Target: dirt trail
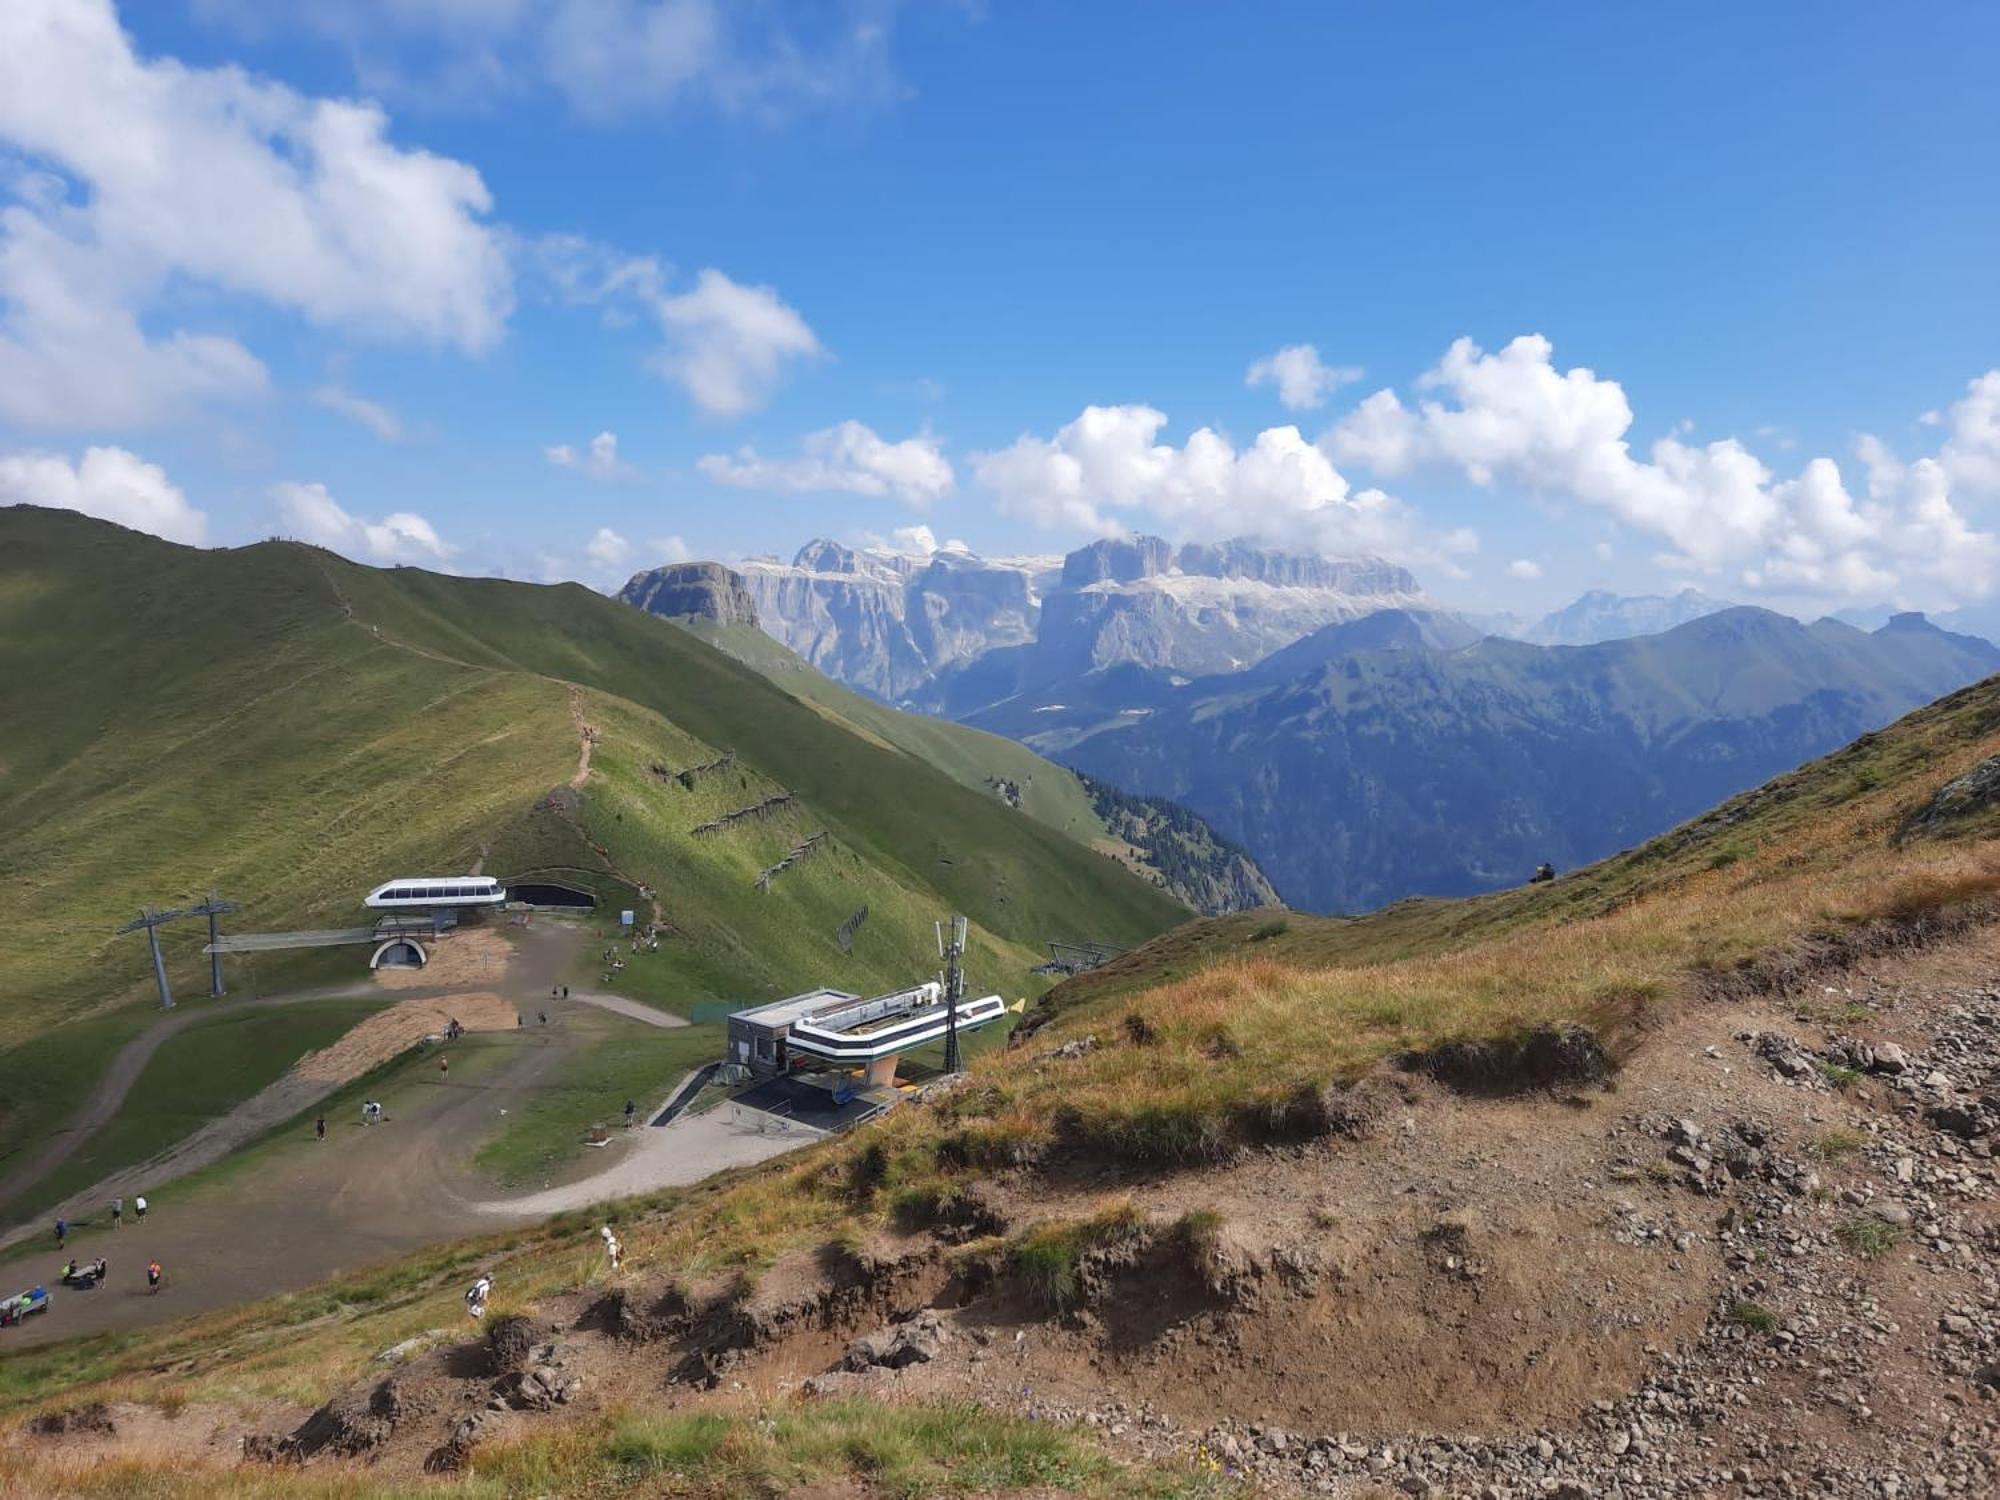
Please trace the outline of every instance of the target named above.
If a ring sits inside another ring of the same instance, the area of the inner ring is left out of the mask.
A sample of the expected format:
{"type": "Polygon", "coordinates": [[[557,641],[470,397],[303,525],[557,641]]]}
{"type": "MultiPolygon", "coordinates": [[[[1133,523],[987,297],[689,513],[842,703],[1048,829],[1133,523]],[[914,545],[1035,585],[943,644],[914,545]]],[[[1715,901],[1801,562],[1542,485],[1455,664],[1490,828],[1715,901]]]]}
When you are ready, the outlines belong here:
{"type": "MultiPolygon", "coordinates": [[[[687,1023],[618,996],[580,993],[550,998],[584,933],[559,922],[523,930],[500,981],[490,989],[417,995],[371,1019],[198,1137],[211,1143],[226,1132],[240,1143],[309,1108],[306,1075],[329,1074],[318,1097],[407,1038],[430,1034],[454,1016],[466,1026],[493,1026],[448,1077],[425,1067],[399,1071],[382,1090],[386,1122],[369,1128],[347,1110],[329,1121],[328,1142],[315,1144],[310,1128],[226,1179],[161,1194],[157,1175],[123,1188],[126,1198],[144,1190],[154,1205],[147,1221],[111,1231],[100,1208],[115,1187],[104,1183],[85,1196],[101,1222],[76,1221],[69,1253],[107,1256],[113,1275],[97,1293],[63,1292],[48,1318],[6,1334],[7,1348],[166,1321],[308,1286],[327,1277],[442,1241],[531,1221],[552,1211],[545,1199],[576,1205],[699,1177],[805,1143],[804,1128],[766,1135],[727,1116],[634,1132],[614,1149],[612,1160],[590,1178],[517,1199],[496,1199],[469,1167],[473,1153],[505,1113],[531,1106],[568,1055],[630,1021],[665,1028],[687,1023]],[[156,1257],[168,1268],[167,1290],[149,1297],[136,1267],[156,1257]],[[515,1025],[516,1011],[549,1020],[515,1025]]],[[[0,1284],[53,1282],[55,1259],[46,1217],[27,1228],[28,1241],[0,1254],[0,1284]]]]}
{"type": "Polygon", "coordinates": [[[588,779],[597,731],[585,720],[581,688],[571,683],[567,688],[570,713],[577,730],[580,742],[578,766],[569,783],[572,789],[581,791],[588,779]]]}
{"type": "MultiPolygon", "coordinates": [[[[42,1217],[78,1219],[114,1197],[132,1197],[200,1170],[278,1125],[297,1116],[365,1072],[444,1030],[454,1018],[469,1031],[516,1029],[520,1020],[515,1008],[495,995],[475,993],[405,1000],[358,1023],[335,1042],[300,1059],[286,1074],[228,1112],[148,1159],[112,1174],[49,1209],[42,1217]]],[[[43,1225],[31,1222],[0,1235],[2,1249],[46,1231],[43,1225]]]]}

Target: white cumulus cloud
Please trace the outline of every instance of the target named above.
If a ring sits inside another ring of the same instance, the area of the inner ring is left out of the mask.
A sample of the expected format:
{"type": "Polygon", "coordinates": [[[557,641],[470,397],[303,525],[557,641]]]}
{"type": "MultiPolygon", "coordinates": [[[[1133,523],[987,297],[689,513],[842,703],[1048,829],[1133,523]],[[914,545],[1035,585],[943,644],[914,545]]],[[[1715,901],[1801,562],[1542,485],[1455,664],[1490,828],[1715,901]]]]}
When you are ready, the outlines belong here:
{"type": "Polygon", "coordinates": [[[619,458],[616,433],[604,431],[596,434],[582,451],[567,443],[543,448],[545,459],[555,466],[575,470],[595,479],[606,480],[629,479],[637,472],[619,458]]]}
{"type": "Polygon", "coordinates": [[[670,340],[655,361],[660,371],[682,386],[700,408],[717,416],[737,416],[763,405],[777,384],[786,362],[824,354],[823,346],[803,318],[769,287],[742,285],[717,269],[702,269],[692,290],[658,299],[654,309],[670,340]]]}
{"type": "Polygon", "coordinates": [[[1319,407],[1333,390],[1361,379],[1363,370],[1350,366],[1329,366],[1323,363],[1315,346],[1310,343],[1284,347],[1251,363],[1246,373],[1246,385],[1253,388],[1268,384],[1275,386],[1281,403],[1289,410],[1303,410],[1319,407]]]}
{"type": "Polygon", "coordinates": [[[0,504],[28,504],[76,511],[182,543],[199,546],[206,541],[207,517],[192,505],[160,468],[119,447],[90,447],[74,465],[63,455],[36,453],[0,455],[0,504]]]}
{"type": "Polygon", "coordinates": [[[283,482],[272,487],[270,494],[284,531],[290,535],[363,562],[424,564],[448,561],[456,549],[444,543],[428,519],[414,512],[395,512],[375,522],[353,515],[336,502],[322,483],[283,482]]]}
{"type": "Polygon", "coordinates": [[[1943,414],[1941,424],[1949,431],[1938,459],[1953,485],[1984,495],[2000,494],[2000,368],[1988,372],[1969,383],[1966,395],[1943,414]]]}
{"type": "Polygon", "coordinates": [[[1427,533],[1411,509],[1378,489],[1354,490],[1325,454],[1291,425],[1267,429],[1242,450],[1211,428],[1198,429],[1179,447],[1157,441],[1168,417],[1150,406],[1090,406],[1051,437],[1024,436],[1005,449],[974,455],[973,472],[1004,510],[1046,527],[1102,535],[1116,535],[1141,524],[1177,535],[1208,537],[1247,535],[1333,554],[1368,552],[1450,567],[1449,558],[1477,547],[1469,530],[1442,536],[1427,533]]]}
{"type": "Polygon", "coordinates": [[[1541,578],[1543,573],[1542,567],[1532,559],[1514,559],[1508,563],[1505,571],[1510,577],[1521,580],[1535,580],[1541,578]]]}
{"type": "Polygon", "coordinates": [[[801,492],[841,492],[893,498],[921,508],[952,492],[955,474],[938,438],[926,432],[891,443],[863,424],[850,420],[803,437],[798,458],[766,458],[747,445],[732,455],[710,454],[698,459],[697,468],[713,480],[739,488],[801,492]]]}
{"type": "Polygon", "coordinates": [[[310,97],[234,68],[205,68],[138,56],[108,0],[10,0],[0,8],[0,138],[26,165],[6,182],[12,201],[0,210],[0,416],[33,425],[124,424],[157,419],[203,397],[255,395],[266,383],[262,363],[226,333],[174,326],[156,309],[171,282],[263,301],[319,324],[482,351],[499,338],[512,301],[508,265],[486,215],[491,201],[478,172],[461,162],[390,143],[386,115],[372,103],[310,97]]]}
{"type": "Polygon", "coordinates": [[[805,319],[770,287],[741,284],[714,267],[701,270],[688,290],[673,291],[674,270],[654,256],[630,254],[580,235],[547,235],[526,245],[526,261],[557,297],[568,303],[599,307],[608,326],[624,326],[641,317],[657,325],[663,341],[647,362],[654,372],[680,386],[703,412],[722,417],[736,417],[765,404],[791,363],[824,356],[827,352],[805,319]]]}
{"type": "Polygon", "coordinates": [[[684,539],[676,534],[646,539],[645,546],[649,554],[661,564],[677,563],[692,560],[692,551],[684,539]]]}
{"type": "Polygon", "coordinates": [[[599,527],[586,547],[586,554],[593,563],[608,569],[621,567],[631,559],[633,551],[631,543],[610,527],[599,527]]]}
{"type": "Polygon", "coordinates": [[[1837,462],[1815,457],[1792,478],[1778,478],[1742,443],[1731,437],[1699,445],[1670,434],[1635,456],[1628,438],[1635,418],[1621,385],[1582,367],[1558,371],[1548,339],[1529,334],[1490,354],[1463,338],[1418,383],[1414,406],[1387,389],[1371,394],[1321,438],[1334,459],[1392,477],[1426,464],[1455,469],[1479,486],[1510,485],[1603,507],[1631,526],[1666,541],[1661,563],[1680,570],[1733,574],[1749,587],[1824,597],[1884,597],[1940,588],[1955,599],[1980,598],[2000,582],[2000,539],[1972,527],[1954,504],[1953,488],[1978,489],[1990,480],[1994,409],[2000,402],[2000,371],[1980,378],[1948,416],[1950,435],[1937,456],[1904,463],[1872,437],[1857,445],[1867,484],[1861,496],[1850,493],[1837,462]]]}

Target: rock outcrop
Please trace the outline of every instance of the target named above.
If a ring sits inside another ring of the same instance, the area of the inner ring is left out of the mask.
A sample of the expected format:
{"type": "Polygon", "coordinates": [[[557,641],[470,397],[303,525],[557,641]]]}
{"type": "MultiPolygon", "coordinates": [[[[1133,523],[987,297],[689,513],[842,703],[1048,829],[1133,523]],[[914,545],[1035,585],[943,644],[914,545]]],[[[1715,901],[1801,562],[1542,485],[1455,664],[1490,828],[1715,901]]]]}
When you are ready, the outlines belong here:
{"type": "Polygon", "coordinates": [[[759,624],[756,601],[739,574],[713,561],[673,564],[637,574],[621,590],[618,598],[648,612],[667,617],[700,617],[722,624],[759,624]]]}

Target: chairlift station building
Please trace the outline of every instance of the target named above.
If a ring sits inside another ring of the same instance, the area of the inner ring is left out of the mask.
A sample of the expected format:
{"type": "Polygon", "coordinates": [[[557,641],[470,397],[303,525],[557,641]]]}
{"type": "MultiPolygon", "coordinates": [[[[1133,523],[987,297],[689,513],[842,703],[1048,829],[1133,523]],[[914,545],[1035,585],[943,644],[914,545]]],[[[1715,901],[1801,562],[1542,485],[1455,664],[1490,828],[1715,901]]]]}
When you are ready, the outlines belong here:
{"type": "MultiPolygon", "coordinates": [[[[733,1013],[728,1019],[728,1059],[766,1078],[805,1066],[862,1068],[871,1087],[893,1084],[900,1054],[944,1037],[949,1027],[942,986],[934,981],[867,999],[827,987],[733,1013]]],[[[996,994],[959,1004],[956,1025],[961,1034],[994,1023],[1007,1013],[1006,1003],[996,994]]]]}

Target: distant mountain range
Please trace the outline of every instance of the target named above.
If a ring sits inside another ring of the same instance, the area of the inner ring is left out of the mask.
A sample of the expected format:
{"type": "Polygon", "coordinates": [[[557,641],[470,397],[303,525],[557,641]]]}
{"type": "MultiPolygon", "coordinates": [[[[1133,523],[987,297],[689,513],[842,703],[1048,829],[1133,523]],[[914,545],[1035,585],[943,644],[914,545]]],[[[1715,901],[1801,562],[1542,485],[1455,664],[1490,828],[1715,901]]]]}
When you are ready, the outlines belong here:
{"type": "Polygon", "coordinates": [[[969,722],[1012,736],[1095,777],[1186,804],[1255,857],[1288,903],[1319,911],[1362,910],[1406,895],[1462,895],[1519,882],[1543,859],[1567,867],[1614,852],[2000,667],[2000,648],[1902,614],[1871,634],[1828,619],[1809,626],[1765,610],[1732,607],[1656,635],[1579,647],[1548,647],[1490,637],[1467,642],[1463,622],[1429,611],[1396,611],[1326,628],[1244,672],[1189,681],[1130,667],[1090,674],[976,713],[969,722]]]}
{"type": "MultiPolygon", "coordinates": [[[[1426,607],[1427,601],[1408,571],[1375,558],[1332,560],[1264,548],[1245,541],[1174,546],[1155,537],[1093,543],[1066,556],[989,559],[950,549],[921,558],[816,539],[787,562],[758,558],[733,567],[765,631],[835,679],[887,702],[960,717],[1035,685],[1124,663],[1188,674],[1210,674],[1242,668],[1322,627],[1389,608],[1426,607]]],[[[661,569],[635,575],[619,597],[660,614],[681,614],[674,599],[656,600],[661,569]]]]}
{"type": "MultiPolygon", "coordinates": [[[[1868,631],[1830,618],[1810,625],[1687,590],[1665,597],[1592,592],[1534,622],[1460,615],[1432,605],[1408,571],[1375,558],[1307,558],[1243,542],[1180,546],[1141,537],[1093,543],[1062,558],[983,559],[958,550],[917,558],[814,541],[789,562],[686,566],[636,575],[621,597],[656,612],[756,622],[829,675],[874,696],[1011,737],[1129,794],[1180,803],[1251,856],[1287,902],[1315,910],[1356,910],[1412,894],[1464,895],[1521,880],[1541,860],[1569,866],[1608,854],[2000,667],[2000,648],[1907,613],[1868,631]],[[696,573],[710,606],[691,610],[687,590],[696,573]]],[[[1194,901],[1248,899],[1248,889],[1224,881],[1227,897],[1181,891],[1194,901]]]]}
{"type": "Polygon", "coordinates": [[[1623,596],[1602,590],[1592,590],[1519,632],[1501,632],[1536,644],[1581,646],[1659,633],[1733,606],[1690,587],[1670,596],[1623,596]]]}

